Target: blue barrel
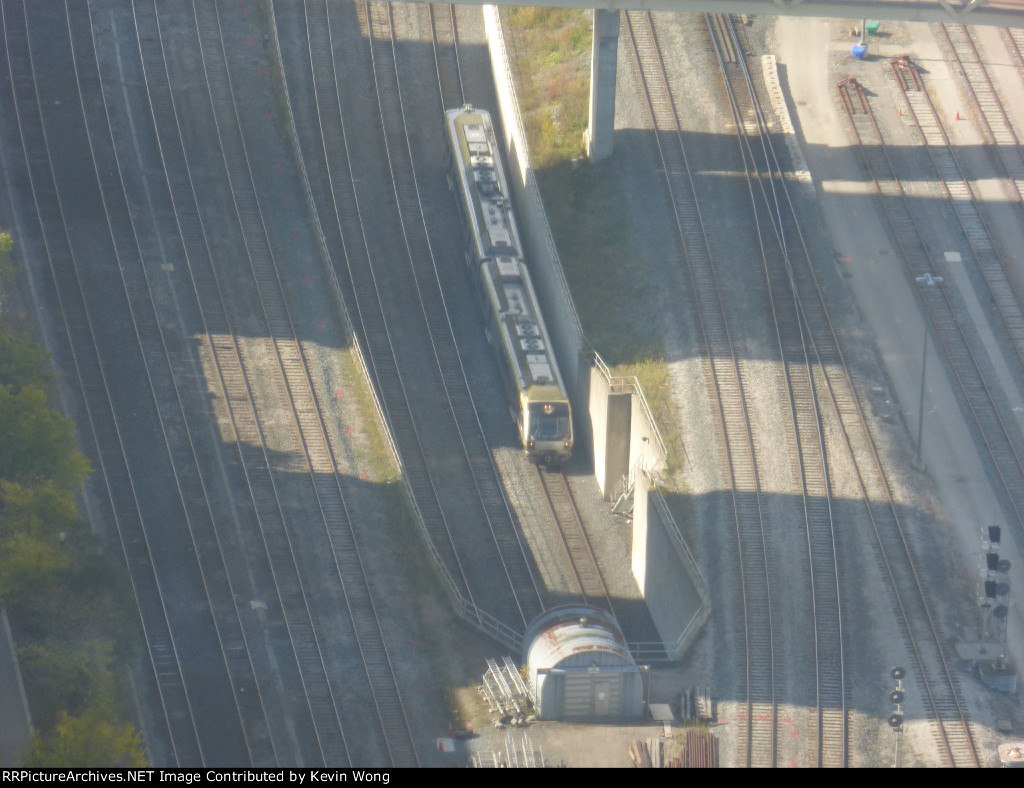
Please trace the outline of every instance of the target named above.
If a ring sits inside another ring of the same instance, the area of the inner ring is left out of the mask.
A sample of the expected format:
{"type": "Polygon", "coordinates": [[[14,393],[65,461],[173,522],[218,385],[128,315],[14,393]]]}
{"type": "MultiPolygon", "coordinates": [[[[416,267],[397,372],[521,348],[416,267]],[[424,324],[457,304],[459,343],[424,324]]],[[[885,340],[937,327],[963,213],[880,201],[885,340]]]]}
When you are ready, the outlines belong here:
{"type": "Polygon", "coordinates": [[[852,55],[855,59],[859,60],[863,59],[866,52],[867,47],[862,44],[857,44],[852,47],[852,55]]]}

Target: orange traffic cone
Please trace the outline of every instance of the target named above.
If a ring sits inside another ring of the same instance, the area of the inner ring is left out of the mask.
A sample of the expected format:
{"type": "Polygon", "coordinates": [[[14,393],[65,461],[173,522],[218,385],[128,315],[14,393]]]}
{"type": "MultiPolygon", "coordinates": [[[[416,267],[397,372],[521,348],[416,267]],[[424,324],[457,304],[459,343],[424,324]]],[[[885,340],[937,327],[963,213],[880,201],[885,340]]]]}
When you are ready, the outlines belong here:
{"type": "Polygon", "coordinates": [[[957,110],[955,114],[955,120],[959,121],[961,119],[959,111],[957,110]]]}

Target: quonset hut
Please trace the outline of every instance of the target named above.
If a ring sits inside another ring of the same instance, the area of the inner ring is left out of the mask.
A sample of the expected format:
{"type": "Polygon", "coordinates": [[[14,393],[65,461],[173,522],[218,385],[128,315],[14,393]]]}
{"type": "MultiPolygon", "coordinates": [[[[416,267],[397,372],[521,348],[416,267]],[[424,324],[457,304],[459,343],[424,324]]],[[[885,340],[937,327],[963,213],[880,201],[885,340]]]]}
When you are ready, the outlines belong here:
{"type": "Polygon", "coordinates": [[[568,605],[550,609],[530,625],[525,636],[524,661],[528,667],[537,717],[544,720],[587,720],[637,718],[643,715],[643,690],[641,674],[630,653],[616,621],[609,613],[589,606],[568,605]]]}

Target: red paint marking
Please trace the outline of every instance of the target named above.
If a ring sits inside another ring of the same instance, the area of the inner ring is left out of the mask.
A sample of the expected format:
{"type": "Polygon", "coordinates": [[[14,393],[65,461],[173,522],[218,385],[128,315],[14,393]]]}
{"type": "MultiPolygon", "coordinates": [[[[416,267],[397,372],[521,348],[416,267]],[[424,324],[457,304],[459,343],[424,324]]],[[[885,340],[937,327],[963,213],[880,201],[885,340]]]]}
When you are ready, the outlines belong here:
{"type": "Polygon", "coordinates": [[[247,17],[249,13],[249,11],[246,7],[246,9],[243,9],[243,16],[247,17]]]}
{"type": "Polygon", "coordinates": [[[297,231],[293,231],[292,236],[293,234],[293,240],[297,240],[298,238],[298,233],[297,231]]]}
{"type": "Polygon", "coordinates": [[[364,480],[368,480],[368,476],[366,472],[364,471],[362,472],[361,473],[361,478],[364,480]]]}
{"type": "Polygon", "coordinates": [[[344,393],[341,389],[337,389],[336,391],[336,395],[339,400],[343,398],[344,397],[344,393]]]}
{"type": "Polygon", "coordinates": [[[352,435],[352,431],[351,427],[347,425],[346,428],[347,431],[349,435],[352,435]]]}
{"type": "Polygon", "coordinates": [[[265,120],[270,120],[270,113],[265,113],[265,120]]]}

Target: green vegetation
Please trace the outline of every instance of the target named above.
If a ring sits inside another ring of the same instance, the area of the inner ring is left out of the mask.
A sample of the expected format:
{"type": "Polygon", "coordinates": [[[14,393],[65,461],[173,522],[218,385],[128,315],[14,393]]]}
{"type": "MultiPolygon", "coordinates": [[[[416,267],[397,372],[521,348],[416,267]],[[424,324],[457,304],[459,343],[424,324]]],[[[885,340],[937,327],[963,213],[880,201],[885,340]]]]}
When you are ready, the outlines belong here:
{"type": "Polygon", "coordinates": [[[562,162],[579,158],[584,155],[584,134],[587,128],[589,99],[589,74],[592,28],[591,14],[587,11],[565,9],[508,7],[506,20],[514,41],[516,84],[534,166],[541,169],[562,162]]]}
{"type": "Polygon", "coordinates": [[[578,313],[589,340],[609,365],[634,364],[662,358],[661,344],[636,331],[634,315],[644,311],[647,291],[632,267],[634,241],[627,207],[614,190],[608,162],[593,164],[585,158],[584,134],[588,125],[590,56],[592,37],[592,14],[588,11],[562,9],[505,8],[517,95],[530,147],[530,156],[578,313]],[[614,308],[609,308],[609,293],[615,293],[614,308]]]}
{"type": "Polygon", "coordinates": [[[4,231],[0,233],[0,281],[8,280],[15,274],[16,270],[9,260],[9,254],[13,248],[13,240],[9,232],[4,231]]]}
{"type": "Polygon", "coordinates": [[[588,121],[592,16],[590,11],[536,8],[506,8],[505,12],[517,95],[528,138],[531,159],[565,274],[582,324],[589,341],[617,376],[637,377],[668,447],[670,470],[682,460],[661,338],[647,333],[642,317],[650,308],[652,285],[640,274],[634,261],[638,240],[634,238],[629,211],[611,178],[614,159],[594,164],[585,158],[584,135],[588,121]]]}
{"type": "MultiPolygon", "coordinates": [[[[145,766],[146,758],[140,734],[126,720],[128,689],[122,665],[138,650],[139,638],[133,622],[134,600],[123,568],[107,555],[78,514],[75,495],[90,471],[88,462],[76,449],[74,423],[48,406],[46,390],[54,383],[47,353],[0,320],[0,606],[7,611],[19,652],[19,660],[36,732],[24,761],[26,766],[145,766]]],[[[10,235],[0,232],[0,276],[9,277],[10,235]]]]}

